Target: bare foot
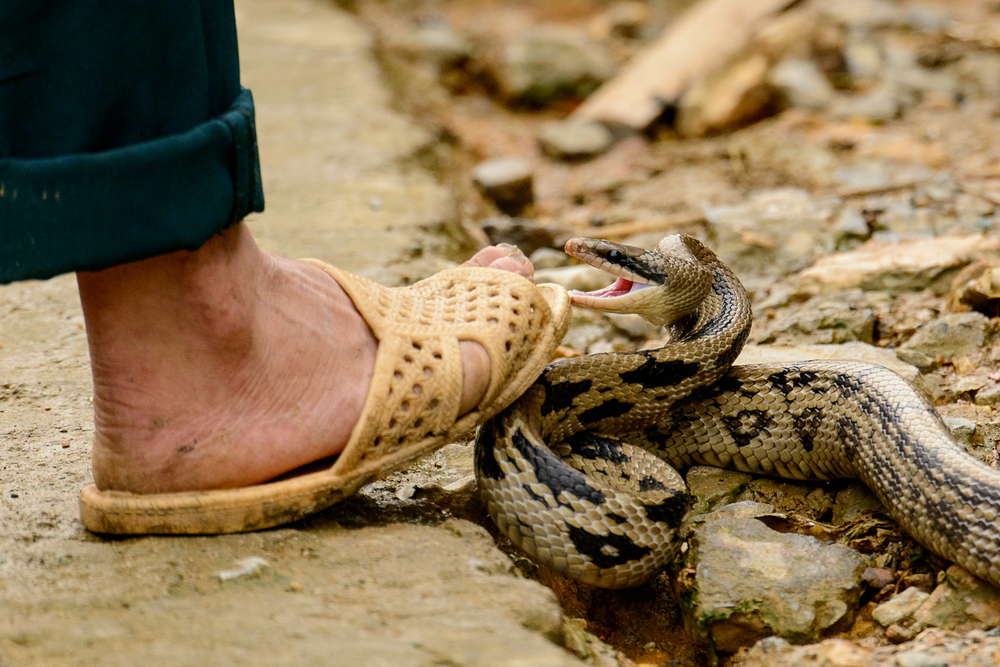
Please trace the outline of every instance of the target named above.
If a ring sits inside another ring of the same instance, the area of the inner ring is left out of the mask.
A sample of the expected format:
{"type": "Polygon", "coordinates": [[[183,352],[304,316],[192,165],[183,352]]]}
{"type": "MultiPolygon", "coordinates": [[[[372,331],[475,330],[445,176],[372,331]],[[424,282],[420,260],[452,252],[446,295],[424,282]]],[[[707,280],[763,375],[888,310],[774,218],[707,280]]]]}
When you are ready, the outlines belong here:
{"type": "MultiPolygon", "coordinates": [[[[178,252],[97,272],[76,274],[86,321],[94,381],[95,427],[93,466],[97,487],[143,493],[235,487],[262,482],[302,465],[339,453],[347,443],[366,397],[377,350],[377,341],[340,286],[317,267],[263,253],[242,223],[221,232],[196,252],[178,252]]],[[[490,360],[484,348],[473,342],[460,344],[465,373],[460,414],[476,407],[488,387],[490,360]]],[[[487,248],[465,264],[505,269],[531,277],[531,263],[512,246],[487,248]]]]}

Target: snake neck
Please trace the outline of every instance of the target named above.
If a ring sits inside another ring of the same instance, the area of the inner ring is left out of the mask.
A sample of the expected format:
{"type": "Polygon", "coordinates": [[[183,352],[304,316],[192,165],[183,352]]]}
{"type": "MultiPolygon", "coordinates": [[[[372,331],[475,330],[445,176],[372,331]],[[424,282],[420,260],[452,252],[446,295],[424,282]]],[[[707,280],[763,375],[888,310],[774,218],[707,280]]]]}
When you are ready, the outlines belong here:
{"type": "Polygon", "coordinates": [[[669,327],[671,341],[659,348],[631,353],[598,354],[557,361],[550,365],[536,383],[519,401],[522,419],[547,442],[563,439],[583,431],[618,433],[638,430],[655,424],[670,412],[677,402],[718,381],[734,363],[750,333],[752,313],[748,295],[737,277],[704,246],[698,244],[692,249],[713,275],[712,287],[702,306],[689,316],[669,327]]]}

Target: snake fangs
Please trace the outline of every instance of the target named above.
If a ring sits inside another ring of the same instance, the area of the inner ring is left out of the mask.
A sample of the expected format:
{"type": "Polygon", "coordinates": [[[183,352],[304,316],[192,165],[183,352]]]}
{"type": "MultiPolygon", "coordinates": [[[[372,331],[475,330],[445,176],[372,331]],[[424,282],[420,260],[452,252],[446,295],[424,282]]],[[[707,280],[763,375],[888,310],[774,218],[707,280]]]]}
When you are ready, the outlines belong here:
{"type": "Polygon", "coordinates": [[[575,304],[606,312],[635,312],[668,329],[671,342],[658,349],[629,353],[596,354],[554,361],[519,400],[481,427],[476,439],[476,472],[483,501],[501,531],[535,560],[573,578],[601,587],[618,588],[642,584],[675,555],[688,500],[683,480],[669,465],[684,470],[695,463],[800,480],[858,478],[872,489],[900,525],[929,550],[1000,586],[1000,472],[975,460],[959,446],[924,396],[891,370],[862,362],[826,361],[731,367],[750,331],[752,317],[748,295],[734,274],[706,246],[688,236],[669,236],[652,251],[591,239],[571,239],[566,252],[618,277],[613,286],[592,293],[570,292],[575,304]]]}

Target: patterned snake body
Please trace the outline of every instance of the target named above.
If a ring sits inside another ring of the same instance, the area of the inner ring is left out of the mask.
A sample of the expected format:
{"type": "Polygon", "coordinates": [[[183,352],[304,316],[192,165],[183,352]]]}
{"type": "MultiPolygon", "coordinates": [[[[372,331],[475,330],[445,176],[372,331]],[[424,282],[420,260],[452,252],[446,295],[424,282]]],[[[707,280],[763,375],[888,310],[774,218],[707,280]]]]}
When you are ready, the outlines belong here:
{"type": "Polygon", "coordinates": [[[801,480],[858,478],[872,489],[902,527],[927,548],[1000,586],[1000,472],[975,460],[960,447],[926,399],[906,381],[885,368],[860,362],[814,361],[784,365],[731,366],[749,334],[752,318],[748,296],[733,273],[708,249],[691,237],[666,237],[654,252],[602,241],[574,238],[566,251],[619,277],[614,286],[591,294],[573,293],[574,303],[612,312],[633,311],[669,328],[671,342],[656,350],[591,355],[554,362],[518,401],[481,427],[476,442],[476,470],[483,501],[502,532],[537,561],[573,578],[601,587],[618,588],[642,584],[677,553],[678,533],[689,502],[682,479],[666,462],[681,469],[701,464],[801,480]]]}

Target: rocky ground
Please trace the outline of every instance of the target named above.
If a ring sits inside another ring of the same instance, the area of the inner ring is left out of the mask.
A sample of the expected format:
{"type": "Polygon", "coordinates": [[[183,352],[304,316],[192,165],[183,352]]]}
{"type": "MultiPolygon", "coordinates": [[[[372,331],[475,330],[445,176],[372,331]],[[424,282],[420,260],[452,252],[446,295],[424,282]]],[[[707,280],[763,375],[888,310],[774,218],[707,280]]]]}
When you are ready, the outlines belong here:
{"type": "MultiPolygon", "coordinates": [[[[313,255],[388,283],[407,283],[458,260],[486,241],[514,241],[533,257],[541,279],[588,289],[601,279],[555,251],[571,235],[599,236],[648,246],[667,233],[683,231],[702,238],[736,269],[755,300],[755,330],[739,362],[817,358],[863,359],[891,367],[929,395],[960,442],[986,465],[997,466],[1000,392],[1000,11],[995,2],[910,3],[869,0],[807,0],[764,20],[746,45],[704,71],[642,132],[575,121],[572,109],[650,45],[689,3],[572,1],[561,2],[387,1],[242,0],[237,3],[244,82],[255,93],[268,210],[250,225],[266,248],[294,256],[313,255]]],[[[83,326],[71,276],[0,289],[0,665],[176,664],[863,665],[993,665],[1000,661],[1000,591],[929,553],[901,532],[866,488],[855,482],[793,483],[698,467],[685,475],[696,501],[683,559],[646,587],[613,592],[584,588],[531,564],[498,535],[477,500],[468,445],[459,442],[302,524],[246,536],[104,540],[84,532],[76,516],[75,495],[89,480],[90,386],[83,326]]],[[[568,353],[637,349],[662,343],[661,332],[635,319],[579,312],[565,342],[568,353]]]]}

